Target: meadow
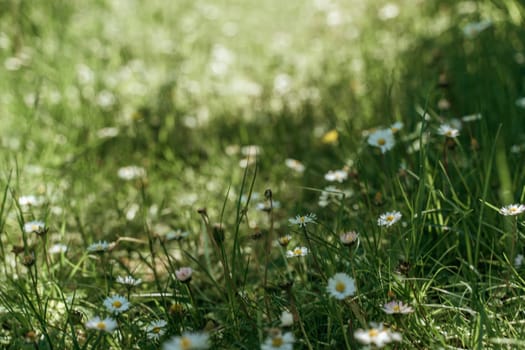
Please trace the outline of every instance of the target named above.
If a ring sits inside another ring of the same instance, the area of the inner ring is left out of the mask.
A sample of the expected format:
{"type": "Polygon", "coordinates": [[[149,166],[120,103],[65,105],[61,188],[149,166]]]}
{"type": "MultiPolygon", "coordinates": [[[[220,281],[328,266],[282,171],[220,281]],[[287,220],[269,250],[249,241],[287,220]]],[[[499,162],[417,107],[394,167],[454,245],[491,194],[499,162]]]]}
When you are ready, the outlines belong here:
{"type": "Polygon", "coordinates": [[[47,1],[0,0],[0,348],[13,350],[176,349],[512,349],[525,348],[525,229],[525,121],[525,6],[519,0],[359,0],[257,1],[253,0],[47,1]]]}

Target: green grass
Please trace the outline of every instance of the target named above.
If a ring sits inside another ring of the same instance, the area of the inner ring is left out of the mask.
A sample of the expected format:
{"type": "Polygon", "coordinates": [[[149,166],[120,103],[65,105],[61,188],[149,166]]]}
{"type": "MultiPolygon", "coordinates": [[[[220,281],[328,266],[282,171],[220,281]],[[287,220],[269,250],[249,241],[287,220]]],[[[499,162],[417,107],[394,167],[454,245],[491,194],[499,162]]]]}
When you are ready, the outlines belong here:
{"type": "Polygon", "coordinates": [[[525,253],[522,216],[502,216],[498,211],[503,206],[524,201],[525,110],[516,101],[525,95],[525,7],[517,0],[449,1],[395,1],[399,13],[389,12],[385,1],[149,1],[35,2],[0,0],[0,163],[0,348],[11,349],[179,349],[169,341],[185,332],[206,334],[211,349],[256,349],[286,333],[294,334],[294,349],[363,349],[357,331],[376,321],[403,337],[385,346],[394,349],[517,349],[525,345],[523,267],[514,260],[525,253]],[[394,134],[395,146],[385,153],[367,143],[369,134],[400,121],[404,127],[394,134]],[[326,289],[335,273],[344,273],[356,280],[356,293],[338,301],[326,289]],[[438,128],[479,112],[481,119],[461,122],[460,135],[451,139],[437,133],[438,128]],[[103,300],[119,293],[132,304],[120,315],[111,314],[103,300]],[[387,315],[382,307],[393,299],[410,305],[414,312],[404,315],[387,315]],[[118,323],[113,333],[91,329],[89,320],[112,317],[118,323]],[[388,228],[377,225],[381,213],[400,211],[402,219],[388,228]],[[118,177],[119,169],[133,164],[146,172],[128,181],[118,177]],[[166,322],[159,340],[148,339],[148,324],[161,319],[166,322]],[[491,25],[470,37],[463,32],[466,25],[491,19],[491,25]],[[342,182],[328,182],[324,174],[341,168],[349,176],[342,182]],[[315,222],[300,228],[288,219],[315,213],[315,222]],[[340,233],[358,231],[358,243],[348,246],[341,243],[340,233]],[[175,272],[186,265],[194,270],[191,282],[181,282],[175,272]],[[23,229],[31,221],[43,221],[47,229],[38,234],[23,229]],[[87,251],[91,244],[106,240],[111,247],[103,253],[87,251]],[[302,173],[285,166],[286,158],[298,159],[306,168],[302,173]],[[143,282],[128,288],[116,279],[130,275],[143,282]],[[287,258],[287,250],[306,246],[307,256],[287,258]],[[293,325],[280,325],[283,310],[292,314],[293,325]],[[177,229],[188,233],[181,240],[169,239],[177,229]],[[50,253],[57,243],[67,245],[66,252],[50,253]],[[292,239],[286,247],[276,241],[288,233],[292,239]],[[260,148],[248,158],[244,153],[250,144],[260,148]],[[38,203],[24,205],[23,199],[35,195],[38,203]],[[320,204],[320,197],[330,194],[332,199],[320,204]]]}

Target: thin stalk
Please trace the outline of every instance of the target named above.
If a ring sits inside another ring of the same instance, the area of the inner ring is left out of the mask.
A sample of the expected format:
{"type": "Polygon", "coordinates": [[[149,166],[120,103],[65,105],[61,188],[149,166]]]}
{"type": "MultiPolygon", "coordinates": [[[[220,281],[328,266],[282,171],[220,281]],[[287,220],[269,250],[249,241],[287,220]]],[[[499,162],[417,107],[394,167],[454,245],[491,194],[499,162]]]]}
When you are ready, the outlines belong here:
{"type": "Polygon", "coordinates": [[[309,251],[313,257],[314,263],[318,272],[326,282],[327,278],[317,258],[317,257],[312,248],[313,246],[307,230],[305,225],[301,226],[307,242],[309,251]]]}

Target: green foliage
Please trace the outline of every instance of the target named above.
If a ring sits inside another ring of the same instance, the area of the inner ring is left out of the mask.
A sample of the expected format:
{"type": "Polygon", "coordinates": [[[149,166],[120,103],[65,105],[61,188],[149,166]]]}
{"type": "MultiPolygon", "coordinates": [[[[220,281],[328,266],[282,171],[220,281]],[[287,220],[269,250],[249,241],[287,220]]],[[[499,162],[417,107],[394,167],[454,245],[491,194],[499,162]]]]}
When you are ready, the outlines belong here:
{"type": "Polygon", "coordinates": [[[397,349],[493,349],[522,347],[525,334],[522,318],[524,236],[521,216],[502,216],[500,207],[524,201],[524,134],[525,59],[524,6],[518,1],[347,1],[133,1],[0,1],[0,113],[2,119],[0,193],[0,345],[7,349],[159,349],[171,339],[189,332],[209,335],[212,349],[255,349],[293,333],[295,349],[340,349],[361,347],[358,331],[377,321],[402,338],[385,346],[397,349]],[[355,279],[356,294],[338,300],[327,287],[338,272],[355,279]],[[116,294],[131,302],[130,309],[116,315],[103,303],[116,294]],[[405,315],[385,314],[384,305],[394,300],[410,305],[414,311],[405,315]],[[370,135],[382,129],[391,129],[392,149],[381,151],[387,140],[371,145],[370,135]],[[382,214],[399,211],[402,217],[397,223],[393,213],[384,227],[377,224],[382,214]],[[356,243],[342,242],[342,232],[359,232],[356,243]],[[441,135],[444,124],[459,130],[459,135],[441,135]],[[282,311],[290,312],[294,324],[281,325],[282,311]],[[156,340],[152,321],[166,320],[156,340]],[[181,267],[193,268],[192,280],[181,278],[181,267]],[[121,282],[125,275],[142,281],[133,286],[121,282]],[[314,221],[301,226],[290,221],[310,219],[314,221]],[[395,121],[404,124],[393,131],[395,121]]]}

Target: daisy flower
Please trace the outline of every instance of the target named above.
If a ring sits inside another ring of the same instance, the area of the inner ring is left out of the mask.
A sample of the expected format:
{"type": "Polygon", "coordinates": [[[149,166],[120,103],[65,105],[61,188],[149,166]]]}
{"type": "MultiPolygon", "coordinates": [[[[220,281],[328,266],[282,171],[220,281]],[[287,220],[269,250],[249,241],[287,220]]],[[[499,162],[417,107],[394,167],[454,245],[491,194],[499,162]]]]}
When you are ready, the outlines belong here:
{"type": "Polygon", "coordinates": [[[458,135],[459,137],[459,130],[456,128],[454,128],[448,124],[443,124],[438,128],[437,133],[444,136],[445,136],[449,138],[456,138],[458,135]]]}
{"type": "Polygon", "coordinates": [[[396,122],[390,126],[390,129],[394,134],[402,129],[404,125],[402,124],[404,123],[397,121],[399,122],[396,122]]]}
{"type": "Polygon", "coordinates": [[[337,273],[328,280],[327,292],[333,297],[339,300],[342,300],[350,296],[354,295],[356,290],[355,283],[354,279],[349,276],[345,273],[337,273]]]}
{"type": "Polygon", "coordinates": [[[292,333],[288,332],[283,334],[279,329],[272,329],[269,335],[263,344],[261,344],[261,350],[273,350],[277,349],[284,350],[292,350],[295,339],[292,333]]]}
{"type": "Polygon", "coordinates": [[[49,248],[48,252],[51,254],[66,253],[68,248],[67,245],[58,243],[59,244],[55,244],[49,248]]]}
{"type": "Polygon", "coordinates": [[[395,341],[400,342],[402,339],[401,333],[393,332],[386,328],[384,328],[382,324],[371,324],[371,328],[367,330],[359,329],[354,332],[354,336],[360,343],[368,345],[373,344],[379,348],[380,348],[391,342],[395,341]]]}
{"type": "Polygon", "coordinates": [[[525,210],[525,205],[519,204],[511,204],[500,208],[499,213],[502,215],[507,216],[511,216],[518,215],[524,212],[525,210]]]}
{"type": "Polygon", "coordinates": [[[25,223],[23,228],[25,233],[35,233],[39,235],[41,235],[47,232],[47,229],[45,223],[41,221],[31,221],[26,223],[25,223]]]}
{"type": "Polygon", "coordinates": [[[299,173],[303,173],[305,169],[305,167],[300,161],[293,159],[289,158],[285,160],[285,165],[289,168],[299,173]]]}
{"type": "Polygon", "coordinates": [[[340,234],[340,240],[343,245],[350,246],[356,243],[358,239],[359,234],[355,231],[348,231],[350,232],[345,232],[340,234]]]}
{"type": "Polygon", "coordinates": [[[191,281],[193,271],[191,267],[183,267],[175,271],[175,275],[176,277],[180,282],[187,283],[191,281]]]}
{"type": "Polygon", "coordinates": [[[294,318],[292,313],[287,310],[284,310],[281,314],[280,319],[281,323],[281,327],[288,327],[292,326],[294,322],[294,318]]]}
{"type": "Polygon", "coordinates": [[[246,145],[248,146],[243,146],[241,149],[241,153],[245,156],[250,157],[254,157],[261,154],[262,153],[262,149],[260,146],[256,145],[246,145]]]}
{"type": "Polygon", "coordinates": [[[379,147],[382,153],[386,153],[386,152],[394,147],[395,143],[393,133],[391,129],[379,129],[369,135],[368,140],[368,144],[375,147],[379,147]]]}
{"type": "Polygon", "coordinates": [[[391,212],[387,212],[383,214],[381,214],[376,223],[380,226],[391,226],[397,222],[401,219],[402,215],[399,211],[395,211],[391,212]]]}
{"type": "Polygon", "coordinates": [[[334,171],[330,170],[329,172],[324,175],[325,180],[333,182],[334,181],[341,183],[347,179],[348,178],[348,174],[347,171],[343,170],[336,170],[334,171]]]}
{"type": "Polygon", "coordinates": [[[296,248],[292,250],[288,250],[285,255],[289,258],[294,257],[299,257],[306,256],[308,253],[308,248],[304,247],[296,247],[296,248]]]}
{"type": "Polygon", "coordinates": [[[209,344],[209,335],[206,333],[194,333],[184,332],[181,336],[177,336],[173,337],[169,340],[163,344],[163,350],[195,350],[208,349],[210,345],[209,344]]]}
{"type": "Polygon", "coordinates": [[[244,169],[251,165],[255,164],[256,162],[255,158],[244,158],[239,161],[239,166],[244,169]]]}
{"type": "Polygon", "coordinates": [[[101,253],[105,252],[109,250],[109,243],[106,241],[100,241],[95,243],[94,243],[89,246],[88,245],[87,251],[90,253],[101,253]]]}
{"type": "Polygon", "coordinates": [[[116,279],[116,282],[127,286],[132,287],[140,285],[142,282],[142,280],[140,279],[135,279],[135,278],[131,276],[127,276],[123,277],[122,276],[118,276],[116,279]]]}
{"type": "Polygon", "coordinates": [[[42,205],[44,202],[44,198],[39,196],[40,197],[38,197],[34,195],[26,195],[28,196],[23,196],[19,197],[18,201],[19,205],[25,207],[29,207],[33,206],[34,207],[42,205]]]}
{"type": "Polygon", "coordinates": [[[103,303],[107,310],[112,313],[117,314],[121,313],[129,309],[130,305],[129,301],[124,297],[119,295],[113,295],[115,296],[108,297],[105,299],[103,303]]]}
{"type": "Polygon", "coordinates": [[[413,308],[408,305],[407,305],[400,301],[391,301],[383,306],[383,311],[388,314],[406,314],[414,312],[413,308]]]}
{"type": "Polygon", "coordinates": [[[111,333],[117,328],[117,322],[113,319],[109,317],[104,319],[102,319],[99,317],[94,317],[94,318],[86,322],[85,326],[89,329],[94,329],[111,333]]]}
{"type": "Polygon", "coordinates": [[[128,181],[133,180],[139,178],[144,178],[146,175],[146,171],[144,168],[132,165],[133,166],[128,166],[119,168],[118,171],[118,177],[124,180],[128,181]]]}
{"type": "Polygon", "coordinates": [[[158,320],[152,322],[146,327],[147,337],[149,339],[155,340],[159,340],[160,337],[165,334],[165,327],[168,323],[164,320],[158,320]]]}
{"type": "Polygon", "coordinates": [[[315,223],[316,218],[316,214],[310,213],[309,214],[301,216],[302,215],[298,215],[294,218],[290,218],[289,221],[291,224],[295,224],[300,226],[298,227],[306,227],[307,224],[311,223],[315,223]]]}

